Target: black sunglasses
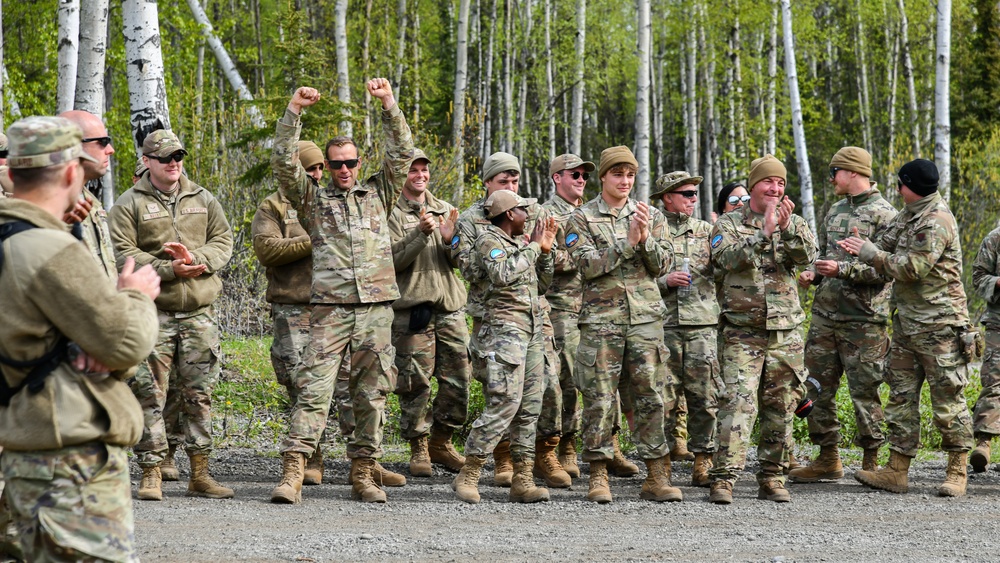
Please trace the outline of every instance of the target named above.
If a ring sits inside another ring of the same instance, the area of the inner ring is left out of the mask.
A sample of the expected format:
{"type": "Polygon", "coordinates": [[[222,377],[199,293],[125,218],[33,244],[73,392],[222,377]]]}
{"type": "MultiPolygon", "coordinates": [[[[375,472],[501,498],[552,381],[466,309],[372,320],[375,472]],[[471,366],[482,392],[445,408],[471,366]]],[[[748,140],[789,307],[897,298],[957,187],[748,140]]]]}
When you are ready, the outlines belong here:
{"type": "Polygon", "coordinates": [[[569,173],[573,180],[578,180],[582,177],[585,181],[589,180],[590,175],[586,172],[573,171],[565,170],[561,172],[565,173],[563,174],[569,173]]]}
{"type": "Polygon", "coordinates": [[[7,158],[8,156],[8,150],[0,150],[0,158],[7,158]]]}
{"type": "Polygon", "coordinates": [[[155,160],[164,165],[168,164],[172,161],[177,162],[181,162],[184,158],[184,154],[178,151],[170,155],[163,157],[159,157],[151,155],[146,155],[146,156],[155,160]]]}
{"type": "Polygon", "coordinates": [[[837,173],[844,169],[837,167],[831,167],[829,170],[830,179],[834,179],[837,173]]]}
{"type": "Polygon", "coordinates": [[[728,196],[727,200],[730,205],[735,205],[741,202],[745,204],[750,201],[751,198],[748,194],[743,196],[728,196]]]}
{"type": "Polygon", "coordinates": [[[111,144],[112,140],[110,136],[102,136],[104,137],[85,138],[81,139],[81,143],[95,142],[99,144],[101,148],[105,148],[111,144]]]}
{"type": "Polygon", "coordinates": [[[684,197],[690,199],[697,197],[698,193],[695,189],[690,191],[677,191],[673,192],[673,193],[684,197]]]}
{"type": "Polygon", "coordinates": [[[356,159],[342,160],[327,160],[327,164],[328,164],[331,170],[339,170],[341,167],[346,165],[348,169],[352,169],[358,166],[359,159],[355,158],[356,159]]]}

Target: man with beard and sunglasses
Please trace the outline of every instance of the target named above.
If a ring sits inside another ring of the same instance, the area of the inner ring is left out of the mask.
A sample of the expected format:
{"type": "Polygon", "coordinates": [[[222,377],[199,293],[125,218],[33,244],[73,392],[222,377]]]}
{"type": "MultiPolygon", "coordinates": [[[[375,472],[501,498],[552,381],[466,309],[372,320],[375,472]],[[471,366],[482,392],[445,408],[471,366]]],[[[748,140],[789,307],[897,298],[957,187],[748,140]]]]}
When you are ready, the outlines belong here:
{"type": "Polygon", "coordinates": [[[137,373],[132,387],[144,410],[144,428],[142,440],[134,448],[143,475],[137,495],[140,500],[162,500],[161,465],[169,450],[164,419],[169,394],[180,393],[186,452],[192,463],[187,495],[208,498],[232,498],[235,491],[219,484],[209,473],[208,464],[212,446],[211,395],[220,373],[220,332],[213,304],[221,293],[222,282],[219,272],[230,261],[233,245],[233,235],[220,204],[208,190],[192,182],[183,173],[183,160],[187,153],[177,136],[167,129],[150,132],[142,144],[143,161],[149,171],[119,198],[108,215],[119,268],[129,256],[139,265],[151,264],[162,279],[161,293],[156,301],[159,319],[159,335],[153,351],[137,373]]]}

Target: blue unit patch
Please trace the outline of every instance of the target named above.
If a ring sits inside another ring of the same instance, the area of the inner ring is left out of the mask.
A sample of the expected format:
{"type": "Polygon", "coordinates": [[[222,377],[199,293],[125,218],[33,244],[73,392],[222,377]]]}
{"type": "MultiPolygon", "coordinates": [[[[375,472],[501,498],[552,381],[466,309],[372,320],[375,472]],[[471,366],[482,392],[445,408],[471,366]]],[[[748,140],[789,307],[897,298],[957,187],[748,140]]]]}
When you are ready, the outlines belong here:
{"type": "Polygon", "coordinates": [[[720,234],[719,234],[714,237],[713,238],[711,242],[711,247],[714,248],[718,247],[721,242],[722,242],[723,238],[724,237],[720,234]]]}
{"type": "Polygon", "coordinates": [[[456,250],[459,246],[460,242],[460,236],[458,235],[454,235],[451,241],[451,248],[456,250]]]}
{"type": "Polygon", "coordinates": [[[505,258],[507,254],[504,250],[499,248],[496,248],[490,251],[490,258],[495,261],[505,258]]]}
{"type": "Polygon", "coordinates": [[[579,238],[578,234],[574,233],[569,233],[566,237],[565,243],[567,248],[571,248],[578,242],[579,238]]]}

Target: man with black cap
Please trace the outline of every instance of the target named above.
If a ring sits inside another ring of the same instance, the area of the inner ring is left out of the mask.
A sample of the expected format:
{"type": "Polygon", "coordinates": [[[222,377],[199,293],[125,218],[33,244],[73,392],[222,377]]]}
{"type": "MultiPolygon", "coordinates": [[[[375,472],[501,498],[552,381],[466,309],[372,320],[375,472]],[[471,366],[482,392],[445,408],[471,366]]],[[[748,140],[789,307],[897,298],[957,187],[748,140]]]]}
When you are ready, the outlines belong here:
{"type": "Polygon", "coordinates": [[[786,168],[778,159],[769,154],[752,162],[748,182],[751,200],[743,208],[723,215],[714,226],[711,239],[713,265],[721,280],[722,350],[722,379],[724,386],[719,399],[718,424],[718,448],[712,462],[710,503],[732,504],[734,484],[745,465],[750,435],[760,409],[758,499],[785,503],[791,499],[783,481],[792,435],[793,414],[806,374],[803,363],[803,339],[801,324],[805,319],[796,287],[796,268],[811,265],[817,254],[815,239],[803,218],[792,213],[796,205],[785,195],[786,168]]]}
{"type": "Polygon", "coordinates": [[[715,445],[719,369],[717,325],[720,311],[717,298],[714,269],[711,260],[710,237],[713,225],[693,217],[698,200],[698,186],[704,178],[676,170],[657,179],[651,198],[662,202],[668,227],[663,243],[673,246],[674,270],[657,280],[665,306],[664,337],[669,354],[667,369],[675,382],[676,407],[666,414],[666,430],[673,432],[675,444],[670,456],[673,461],[684,459],[689,447],[693,455],[692,486],[706,487],[711,483],[708,474],[715,445]]]}
{"type": "Polygon", "coordinates": [[[221,205],[208,190],[190,181],[183,173],[183,159],[188,154],[176,134],[166,129],[150,132],[142,144],[143,160],[149,171],[116,201],[109,214],[111,233],[119,266],[130,256],[140,265],[151,264],[163,280],[160,295],[156,300],[160,323],[160,333],[153,352],[137,372],[133,389],[143,408],[145,420],[143,439],[134,449],[143,475],[137,496],[141,500],[162,500],[161,465],[170,451],[164,416],[169,394],[182,394],[184,446],[192,465],[187,496],[222,499],[234,497],[233,490],[218,483],[209,473],[209,457],[213,446],[211,413],[212,393],[220,373],[220,332],[213,305],[222,290],[221,272],[232,255],[233,235],[221,205]]]}
{"type": "Polygon", "coordinates": [[[450,246],[459,212],[448,203],[434,196],[428,188],[431,161],[422,150],[416,149],[400,195],[391,211],[388,224],[400,298],[392,303],[394,314],[392,336],[398,373],[395,391],[400,400],[400,435],[410,443],[410,475],[432,477],[432,462],[452,472],[459,472],[466,460],[453,448],[452,435],[466,422],[471,370],[468,355],[469,330],[464,309],[467,297],[465,285],[456,274],[450,246]],[[437,378],[438,390],[431,404],[431,378],[437,378]]]}
{"type": "Polygon", "coordinates": [[[968,380],[961,336],[970,324],[962,278],[962,255],[957,224],[947,204],[938,192],[938,171],[934,163],[924,158],[903,164],[897,175],[899,192],[906,205],[883,235],[874,243],[861,237],[860,228],[852,228],[853,236],[839,242],[841,247],[873,267],[876,273],[894,279],[893,294],[896,310],[893,320],[893,333],[885,379],[890,389],[890,399],[885,407],[891,456],[887,466],[876,471],[859,471],[855,479],[868,486],[897,493],[907,493],[909,465],[920,445],[920,391],[925,380],[928,385],[934,410],[934,423],[941,433],[942,449],[949,453],[945,480],[938,489],[938,496],[952,497],[965,495],[967,482],[967,455],[973,444],[973,429],[964,391],[968,380]]]}
{"type": "Polygon", "coordinates": [[[813,443],[820,446],[820,455],[808,465],[791,470],[788,477],[792,482],[805,483],[839,479],[844,475],[838,447],[842,439],[835,398],[842,376],[846,374],[857,426],[855,443],[864,450],[862,470],[876,470],[878,449],[885,442],[881,424],[884,417],[879,392],[889,345],[888,329],[891,280],[845,253],[837,243],[857,228],[861,234],[874,240],[887,230],[897,212],[881,195],[875,183],[870,181],[872,156],[862,148],[849,146],[839,150],[830,161],[830,179],[835,194],[844,198],[833,204],[818,228],[817,239],[822,257],[798,276],[801,287],[816,286],[811,322],[805,346],[805,364],[810,374],[820,385],[821,392],[808,418],[810,437],[813,443]]]}

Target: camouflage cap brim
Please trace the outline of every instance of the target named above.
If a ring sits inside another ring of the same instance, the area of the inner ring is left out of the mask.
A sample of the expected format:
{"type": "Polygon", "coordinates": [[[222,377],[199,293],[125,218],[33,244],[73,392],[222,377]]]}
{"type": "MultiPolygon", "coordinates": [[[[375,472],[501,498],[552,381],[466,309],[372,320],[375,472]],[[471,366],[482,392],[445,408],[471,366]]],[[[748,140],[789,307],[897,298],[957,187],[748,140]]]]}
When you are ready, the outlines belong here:
{"type": "Polygon", "coordinates": [[[99,164],[99,161],[88,154],[84,152],[81,145],[78,145],[55,152],[46,154],[22,156],[12,156],[8,157],[8,165],[12,168],[18,169],[39,168],[57,165],[66,163],[76,159],[82,159],[99,164]]]}

